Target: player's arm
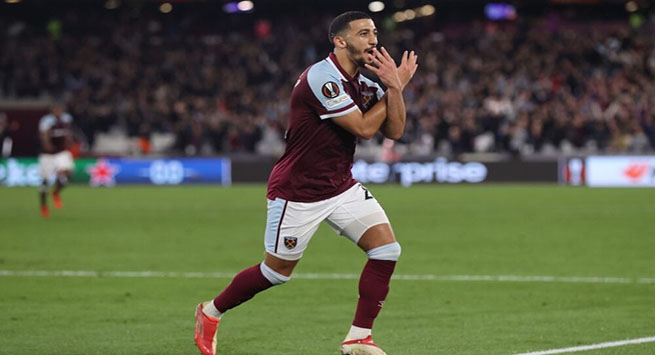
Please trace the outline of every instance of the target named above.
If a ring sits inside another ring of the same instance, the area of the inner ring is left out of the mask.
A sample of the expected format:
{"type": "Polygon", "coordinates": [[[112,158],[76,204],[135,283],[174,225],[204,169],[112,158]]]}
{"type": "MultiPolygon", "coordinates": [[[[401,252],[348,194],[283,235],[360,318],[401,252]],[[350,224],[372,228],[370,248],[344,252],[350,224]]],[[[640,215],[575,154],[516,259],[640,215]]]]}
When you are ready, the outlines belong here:
{"type": "MultiPolygon", "coordinates": [[[[387,138],[396,140],[401,138],[404,132],[406,116],[406,111],[403,98],[401,91],[399,99],[395,98],[396,91],[387,91],[384,97],[387,103],[387,118],[383,123],[379,131],[387,138]]],[[[414,75],[418,67],[417,61],[417,57],[413,50],[409,54],[406,50],[403,54],[400,66],[398,68],[398,73],[402,86],[402,91],[414,75]]],[[[384,53],[388,54],[383,48],[384,53]]]]}
{"type": "Polygon", "coordinates": [[[41,146],[43,150],[43,152],[48,153],[50,153],[54,151],[54,147],[52,146],[49,131],[50,126],[49,126],[48,122],[42,119],[42,120],[39,125],[39,134],[41,146]]]}
{"type": "Polygon", "coordinates": [[[332,121],[357,137],[368,140],[373,137],[380,128],[387,116],[387,105],[386,100],[381,100],[365,113],[362,113],[359,109],[338,117],[333,117],[332,121]]]}
{"type": "Polygon", "coordinates": [[[387,138],[397,140],[401,138],[404,132],[404,128],[406,119],[406,110],[402,93],[402,91],[388,89],[384,98],[386,103],[387,115],[386,120],[384,120],[380,128],[380,132],[387,138]]]}
{"type": "MultiPolygon", "coordinates": [[[[398,137],[402,136],[402,129],[404,128],[405,112],[404,102],[402,96],[402,84],[398,74],[398,70],[393,59],[383,47],[381,52],[374,48],[374,56],[373,65],[366,64],[366,67],[374,72],[388,88],[385,99],[380,101],[364,114],[360,110],[356,110],[347,114],[331,119],[337,124],[359,138],[366,139],[372,138],[382,125],[389,115],[392,115],[394,121],[402,121],[402,126],[398,137]]],[[[396,129],[393,133],[399,134],[396,129]]]]}

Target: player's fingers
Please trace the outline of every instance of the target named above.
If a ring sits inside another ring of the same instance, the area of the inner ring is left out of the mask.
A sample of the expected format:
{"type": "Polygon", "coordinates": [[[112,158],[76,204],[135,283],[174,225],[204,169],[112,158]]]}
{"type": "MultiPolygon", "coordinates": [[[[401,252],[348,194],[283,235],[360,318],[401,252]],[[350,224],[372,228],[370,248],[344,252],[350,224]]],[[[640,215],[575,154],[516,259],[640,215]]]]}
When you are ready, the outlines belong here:
{"type": "Polygon", "coordinates": [[[414,52],[413,50],[410,54],[410,62],[412,63],[416,63],[418,57],[414,52]]]}
{"type": "Polygon", "coordinates": [[[380,51],[379,49],[376,53],[377,58],[382,62],[389,62],[382,51],[383,48],[382,47],[380,51]]]}
{"type": "Polygon", "coordinates": [[[365,66],[366,68],[377,75],[379,73],[379,69],[376,67],[370,64],[366,63],[365,66]]]}
{"type": "Polygon", "coordinates": [[[388,52],[385,47],[382,47],[381,50],[382,50],[382,54],[391,62],[395,63],[393,59],[388,52]]]}
{"type": "Polygon", "coordinates": [[[376,48],[374,51],[374,60],[378,60],[381,64],[387,64],[388,62],[387,58],[378,50],[376,48]]]}
{"type": "Polygon", "coordinates": [[[372,59],[373,63],[379,68],[383,66],[383,62],[377,57],[375,55],[372,59]]]}
{"type": "Polygon", "coordinates": [[[401,65],[399,66],[403,66],[407,63],[408,57],[408,52],[406,51],[404,51],[402,57],[401,61],[401,65]]]}

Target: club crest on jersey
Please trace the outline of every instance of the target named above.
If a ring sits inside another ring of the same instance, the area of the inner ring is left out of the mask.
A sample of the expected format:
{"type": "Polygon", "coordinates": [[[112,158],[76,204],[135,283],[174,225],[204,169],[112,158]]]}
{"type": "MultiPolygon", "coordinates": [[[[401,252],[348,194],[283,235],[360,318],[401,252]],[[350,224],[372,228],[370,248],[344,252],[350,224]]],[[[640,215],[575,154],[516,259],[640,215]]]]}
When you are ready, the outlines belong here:
{"type": "Polygon", "coordinates": [[[338,85],[334,82],[330,81],[330,82],[325,83],[322,88],[322,92],[325,97],[330,98],[334,98],[338,96],[340,92],[338,85]]]}
{"type": "Polygon", "coordinates": [[[287,249],[292,249],[296,247],[297,245],[297,238],[295,237],[284,237],[284,244],[287,249]]]}
{"type": "Polygon", "coordinates": [[[361,95],[362,103],[364,107],[368,108],[371,103],[372,103],[374,97],[374,93],[372,92],[362,92],[361,95]]]}

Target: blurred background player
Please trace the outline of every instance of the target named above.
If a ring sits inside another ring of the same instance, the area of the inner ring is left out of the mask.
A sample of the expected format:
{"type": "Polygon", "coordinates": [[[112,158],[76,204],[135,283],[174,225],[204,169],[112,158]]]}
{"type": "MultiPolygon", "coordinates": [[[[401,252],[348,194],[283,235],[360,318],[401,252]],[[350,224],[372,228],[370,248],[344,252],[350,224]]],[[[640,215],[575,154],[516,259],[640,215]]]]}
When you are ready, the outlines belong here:
{"type": "Polygon", "coordinates": [[[52,192],[53,202],[55,208],[60,208],[64,206],[60,195],[61,191],[65,186],[71,177],[74,166],[73,158],[71,153],[68,149],[73,146],[72,120],[72,116],[64,111],[64,106],[61,104],[56,104],[52,106],[50,113],[42,117],[39,123],[39,133],[41,145],[41,153],[38,158],[40,175],[42,179],[40,189],[40,205],[42,217],[49,217],[49,210],[47,202],[47,195],[49,182],[54,178],[54,188],[52,192]]]}
{"type": "Polygon", "coordinates": [[[398,139],[403,135],[406,117],[403,90],[417,69],[415,52],[405,52],[399,67],[383,47],[379,51],[377,27],[367,13],[350,11],[338,16],[330,23],[329,38],[335,49],[327,58],[311,66],[302,73],[292,90],[290,119],[286,135],[287,148],[270,175],[268,189],[268,213],[265,240],[265,261],[241,271],[221,294],[212,301],[199,304],[196,311],[196,344],[204,355],[215,355],[217,326],[224,313],[269,288],[289,281],[291,274],[320,223],[326,221],[337,233],[346,237],[359,246],[369,257],[360,277],[358,305],[352,325],[341,346],[341,353],[351,355],[386,354],[372,339],[372,328],[388,294],[390,280],[401,251],[385,212],[369,191],[354,179],[351,172],[357,139],[370,139],[378,132],[391,139],[398,139]],[[359,73],[363,67],[377,75],[387,88],[386,94],[379,85],[359,73]]]}
{"type": "Polygon", "coordinates": [[[9,123],[6,115],[4,112],[0,112],[0,157],[5,157],[5,155],[8,155],[8,150],[10,149],[5,149],[5,142],[6,140],[10,140],[9,129],[9,123]]]}

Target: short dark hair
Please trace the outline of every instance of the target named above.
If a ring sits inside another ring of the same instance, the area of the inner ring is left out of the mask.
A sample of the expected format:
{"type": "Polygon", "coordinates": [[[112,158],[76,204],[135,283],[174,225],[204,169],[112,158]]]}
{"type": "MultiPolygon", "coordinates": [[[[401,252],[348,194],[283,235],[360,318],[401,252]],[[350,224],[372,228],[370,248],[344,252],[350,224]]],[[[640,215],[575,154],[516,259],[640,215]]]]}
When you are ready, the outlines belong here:
{"type": "Polygon", "coordinates": [[[371,19],[371,16],[369,14],[359,11],[349,11],[339,15],[332,20],[329,27],[328,36],[330,43],[333,43],[333,39],[339,33],[349,28],[349,23],[356,20],[363,19],[371,19]]]}

